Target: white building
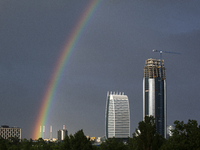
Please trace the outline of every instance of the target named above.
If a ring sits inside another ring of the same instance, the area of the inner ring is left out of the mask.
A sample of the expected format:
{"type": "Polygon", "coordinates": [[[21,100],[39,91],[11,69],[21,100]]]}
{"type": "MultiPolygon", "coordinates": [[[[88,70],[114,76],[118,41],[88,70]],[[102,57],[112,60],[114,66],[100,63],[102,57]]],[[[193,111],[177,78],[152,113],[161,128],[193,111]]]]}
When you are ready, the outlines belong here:
{"type": "Polygon", "coordinates": [[[10,137],[16,137],[20,139],[21,139],[21,128],[17,127],[10,127],[6,125],[2,125],[0,128],[0,136],[5,139],[8,139],[10,137]]]}
{"type": "Polygon", "coordinates": [[[109,91],[107,94],[106,108],[105,117],[105,130],[106,138],[114,138],[112,137],[123,139],[127,139],[129,136],[130,138],[130,118],[129,101],[127,95],[123,95],[125,94],[120,92],[119,94],[114,92],[109,94],[109,91]]]}

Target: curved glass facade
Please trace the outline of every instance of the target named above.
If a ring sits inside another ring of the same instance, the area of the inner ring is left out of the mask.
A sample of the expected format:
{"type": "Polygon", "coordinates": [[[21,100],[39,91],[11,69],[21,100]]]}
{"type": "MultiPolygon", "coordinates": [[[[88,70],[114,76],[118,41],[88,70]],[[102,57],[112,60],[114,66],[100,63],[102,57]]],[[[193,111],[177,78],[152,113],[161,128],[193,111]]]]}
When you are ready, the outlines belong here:
{"type": "Polygon", "coordinates": [[[130,135],[130,116],[129,105],[129,101],[127,95],[114,93],[111,92],[109,95],[109,93],[107,94],[106,109],[106,113],[105,117],[106,121],[106,137],[109,138],[114,138],[112,137],[118,138],[122,138],[124,139],[129,137],[130,135]]]}

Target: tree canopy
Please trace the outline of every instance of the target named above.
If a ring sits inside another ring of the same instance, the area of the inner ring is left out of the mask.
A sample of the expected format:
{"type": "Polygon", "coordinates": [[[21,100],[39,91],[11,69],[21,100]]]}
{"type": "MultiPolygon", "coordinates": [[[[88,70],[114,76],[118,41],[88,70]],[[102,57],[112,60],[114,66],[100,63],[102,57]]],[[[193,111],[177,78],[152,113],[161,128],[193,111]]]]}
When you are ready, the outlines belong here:
{"type": "Polygon", "coordinates": [[[145,117],[144,121],[139,122],[138,129],[135,130],[135,133],[133,133],[133,138],[131,139],[129,139],[129,147],[136,150],[155,150],[159,149],[164,141],[164,138],[160,135],[156,133],[156,129],[155,120],[153,116],[145,116],[145,117]]]}
{"type": "Polygon", "coordinates": [[[31,138],[30,140],[24,139],[21,140],[16,137],[12,137],[7,139],[3,139],[0,135],[0,150],[200,150],[200,127],[196,120],[190,120],[186,123],[178,121],[174,122],[175,127],[172,131],[173,135],[166,140],[160,135],[156,133],[155,121],[153,116],[146,116],[144,121],[138,122],[138,127],[133,134],[133,137],[128,137],[128,143],[124,143],[120,140],[115,138],[110,138],[101,143],[99,147],[92,144],[89,138],[85,137],[83,130],[79,130],[73,135],[66,136],[63,142],[47,142],[40,138],[34,141],[31,138]]]}
{"type": "Polygon", "coordinates": [[[71,135],[69,137],[67,136],[64,140],[62,145],[61,146],[63,150],[92,150],[92,142],[91,144],[90,139],[85,136],[83,130],[80,130],[73,135],[75,136],[71,135]]]}
{"type": "Polygon", "coordinates": [[[183,121],[176,121],[174,122],[175,128],[176,129],[172,130],[173,136],[169,137],[169,138],[166,143],[162,146],[162,150],[169,150],[173,149],[180,150],[200,150],[200,127],[197,122],[196,120],[188,120],[188,123],[184,123],[183,121]]]}

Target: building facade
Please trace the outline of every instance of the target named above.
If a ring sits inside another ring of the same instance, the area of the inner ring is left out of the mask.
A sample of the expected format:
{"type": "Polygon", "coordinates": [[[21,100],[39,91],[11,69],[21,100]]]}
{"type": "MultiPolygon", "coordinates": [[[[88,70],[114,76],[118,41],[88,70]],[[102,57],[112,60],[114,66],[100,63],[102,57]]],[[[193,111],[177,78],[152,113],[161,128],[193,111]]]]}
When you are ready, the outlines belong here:
{"type": "Polygon", "coordinates": [[[63,130],[58,130],[58,141],[63,141],[66,136],[68,136],[68,131],[65,129],[61,129],[63,130]]]}
{"type": "Polygon", "coordinates": [[[107,96],[106,104],[105,121],[105,130],[106,138],[113,138],[113,137],[121,139],[127,139],[129,136],[130,138],[130,116],[129,103],[128,96],[120,93],[119,94],[114,92],[115,93],[110,92],[110,95],[108,91],[107,96]]]}
{"type": "Polygon", "coordinates": [[[156,132],[166,138],[166,83],[165,72],[164,61],[162,61],[162,65],[160,60],[150,58],[145,61],[144,73],[143,84],[143,120],[146,115],[150,116],[154,116],[155,120],[156,128],[156,132]],[[161,66],[162,66],[162,70],[161,71],[161,66]]]}
{"type": "Polygon", "coordinates": [[[20,139],[21,139],[21,128],[17,127],[10,127],[6,125],[2,125],[0,128],[0,136],[5,139],[8,139],[10,137],[16,137],[20,139]]]}

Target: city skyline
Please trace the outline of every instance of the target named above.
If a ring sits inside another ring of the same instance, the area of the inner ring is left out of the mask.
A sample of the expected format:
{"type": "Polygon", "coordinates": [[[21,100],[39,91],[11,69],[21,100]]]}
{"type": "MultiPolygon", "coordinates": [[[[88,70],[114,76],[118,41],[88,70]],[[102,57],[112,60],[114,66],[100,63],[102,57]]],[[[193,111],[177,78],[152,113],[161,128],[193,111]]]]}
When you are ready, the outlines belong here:
{"type": "MultiPolygon", "coordinates": [[[[83,128],[85,134],[97,137],[105,136],[105,99],[107,91],[124,91],[129,98],[130,108],[130,134],[132,134],[138,126],[138,124],[143,118],[143,89],[142,85],[144,64],[146,59],[151,58],[159,59],[159,55],[151,51],[155,49],[166,51],[180,52],[182,55],[163,55],[163,59],[165,60],[167,89],[167,124],[172,125],[175,120],[186,121],[189,119],[194,119],[200,122],[199,115],[200,111],[198,107],[200,105],[198,87],[200,81],[198,79],[200,73],[198,69],[200,52],[199,51],[200,44],[199,40],[200,32],[200,12],[199,8],[200,4],[199,0],[183,1],[150,1],[146,0],[142,1],[111,1],[102,0],[88,22],[82,34],[75,45],[74,49],[57,85],[47,117],[46,123],[37,125],[46,127],[46,137],[50,137],[49,129],[51,125],[53,128],[53,137],[57,136],[57,130],[61,129],[64,124],[70,135],[83,128]]],[[[43,1],[39,0],[29,1],[24,0],[16,1],[1,0],[0,3],[0,47],[0,71],[1,79],[0,94],[1,98],[0,125],[19,126],[22,130],[22,138],[32,138],[35,126],[45,93],[51,80],[53,71],[60,55],[71,35],[75,26],[92,0],[74,1],[56,0],[43,1]]]]}

